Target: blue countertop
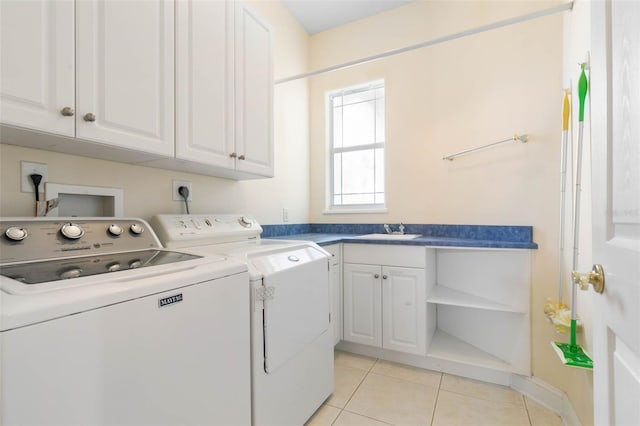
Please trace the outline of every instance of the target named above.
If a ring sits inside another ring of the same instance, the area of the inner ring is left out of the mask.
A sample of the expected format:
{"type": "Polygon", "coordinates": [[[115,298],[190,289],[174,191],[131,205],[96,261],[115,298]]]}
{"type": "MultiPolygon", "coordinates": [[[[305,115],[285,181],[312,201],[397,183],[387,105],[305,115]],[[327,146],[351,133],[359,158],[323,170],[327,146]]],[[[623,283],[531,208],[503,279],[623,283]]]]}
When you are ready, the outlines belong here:
{"type": "Polygon", "coordinates": [[[531,240],[532,232],[532,227],[520,226],[445,225],[406,225],[405,232],[409,234],[419,234],[423,236],[409,240],[367,239],[356,238],[357,236],[372,233],[383,233],[374,225],[335,225],[336,229],[342,231],[353,231],[352,233],[338,232],[321,232],[331,230],[332,226],[328,224],[316,225],[264,225],[263,238],[312,241],[322,246],[339,243],[356,244],[376,244],[418,246],[487,248],[520,249],[537,249],[538,245],[531,240]]]}

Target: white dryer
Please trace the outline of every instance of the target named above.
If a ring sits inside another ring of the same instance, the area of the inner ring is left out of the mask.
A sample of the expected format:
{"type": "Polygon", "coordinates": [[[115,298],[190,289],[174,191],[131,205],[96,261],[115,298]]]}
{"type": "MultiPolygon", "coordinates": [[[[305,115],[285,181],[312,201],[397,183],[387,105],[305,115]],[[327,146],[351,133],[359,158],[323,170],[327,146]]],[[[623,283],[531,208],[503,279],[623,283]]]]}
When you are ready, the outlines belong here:
{"type": "Polygon", "coordinates": [[[304,241],[260,240],[261,227],[253,218],[239,215],[158,215],[152,219],[152,224],[166,248],[176,248],[203,256],[224,254],[243,261],[248,265],[251,283],[252,424],[258,426],[299,426],[305,423],[308,419],[332,393],[334,384],[333,357],[333,339],[329,313],[329,254],[314,243],[304,241]]]}

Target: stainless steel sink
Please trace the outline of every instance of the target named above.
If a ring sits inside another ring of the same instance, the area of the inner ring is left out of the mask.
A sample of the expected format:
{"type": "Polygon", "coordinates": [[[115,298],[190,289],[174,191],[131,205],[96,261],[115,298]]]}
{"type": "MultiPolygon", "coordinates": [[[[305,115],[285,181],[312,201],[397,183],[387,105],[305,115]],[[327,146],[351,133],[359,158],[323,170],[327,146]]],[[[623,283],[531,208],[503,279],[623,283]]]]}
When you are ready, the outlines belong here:
{"type": "Polygon", "coordinates": [[[421,236],[420,234],[367,234],[359,236],[353,238],[358,239],[363,239],[384,240],[411,240],[417,238],[421,236]]]}

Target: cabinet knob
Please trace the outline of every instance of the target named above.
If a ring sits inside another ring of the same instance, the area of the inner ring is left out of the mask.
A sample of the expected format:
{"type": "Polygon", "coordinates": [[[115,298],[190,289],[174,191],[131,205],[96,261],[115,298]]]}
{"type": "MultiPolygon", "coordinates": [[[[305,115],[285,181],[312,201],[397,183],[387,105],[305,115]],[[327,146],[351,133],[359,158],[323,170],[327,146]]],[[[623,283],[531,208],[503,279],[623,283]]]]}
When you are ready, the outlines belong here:
{"type": "Polygon", "coordinates": [[[96,119],[96,118],[95,114],[91,113],[88,113],[83,116],[84,121],[90,122],[94,122],[96,119]]]}
{"type": "Polygon", "coordinates": [[[234,152],[232,152],[229,156],[232,158],[236,158],[237,156],[238,155],[234,152]]]}
{"type": "Polygon", "coordinates": [[[239,155],[238,158],[240,160],[245,160],[245,155],[239,155]]]}
{"type": "Polygon", "coordinates": [[[374,274],[374,278],[378,279],[380,277],[379,274],[374,274]]]}
{"type": "Polygon", "coordinates": [[[383,275],[382,278],[386,280],[388,277],[387,275],[383,275]]]}
{"type": "Polygon", "coordinates": [[[66,106],[63,108],[62,108],[60,112],[62,116],[74,116],[75,112],[73,108],[66,106]]]}

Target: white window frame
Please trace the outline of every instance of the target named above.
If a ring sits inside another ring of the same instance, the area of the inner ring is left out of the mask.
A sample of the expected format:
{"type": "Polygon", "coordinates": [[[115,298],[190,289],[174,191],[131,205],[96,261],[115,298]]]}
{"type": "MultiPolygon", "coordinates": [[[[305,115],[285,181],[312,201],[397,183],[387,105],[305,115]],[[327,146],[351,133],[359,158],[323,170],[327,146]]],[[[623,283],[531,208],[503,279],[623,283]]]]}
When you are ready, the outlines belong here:
{"type": "MultiPolygon", "coordinates": [[[[375,89],[382,87],[386,89],[384,79],[379,79],[373,81],[327,92],[326,97],[327,137],[327,167],[328,173],[327,180],[326,203],[326,208],[322,213],[327,214],[362,213],[386,213],[387,187],[386,180],[386,144],[387,140],[386,133],[386,123],[385,124],[385,131],[384,142],[376,142],[369,144],[343,148],[334,148],[333,143],[334,132],[333,123],[333,115],[334,109],[332,99],[336,96],[342,96],[354,93],[375,89]],[[349,152],[373,149],[382,149],[385,151],[383,168],[385,177],[384,180],[384,203],[374,204],[359,204],[337,205],[333,203],[334,199],[334,154],[338,152],[349,152]]],[[[386,121],[386,90],[385,91],[385,107],[384,116],[386,121]]]]}

